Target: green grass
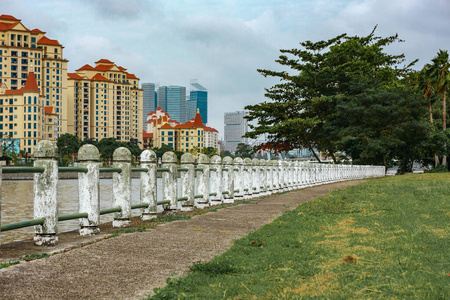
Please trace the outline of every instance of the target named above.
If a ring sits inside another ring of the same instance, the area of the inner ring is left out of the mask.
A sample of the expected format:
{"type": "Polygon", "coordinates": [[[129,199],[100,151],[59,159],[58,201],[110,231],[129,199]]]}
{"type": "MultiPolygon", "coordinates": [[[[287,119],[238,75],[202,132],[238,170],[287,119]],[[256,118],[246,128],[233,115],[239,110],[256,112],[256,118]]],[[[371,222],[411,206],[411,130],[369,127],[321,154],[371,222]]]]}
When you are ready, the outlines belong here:
{"type": "Polygon", "coordinates": [[[188,276],[167,280],[167,287],[155,289],[156,294],[148,299],[324,299],[368,299],[373,298],[386,299],[445,299],[450,297],[450,245],[449,240],[450,200],[450,174],[421,174],[397,176],[369,181],[363,184],[338,191],[300,206],[294,210],[287,212],[273,222],[239,240],[225,253],[206,263],[198,262],[190,267],[191,271],[188,276]]]}

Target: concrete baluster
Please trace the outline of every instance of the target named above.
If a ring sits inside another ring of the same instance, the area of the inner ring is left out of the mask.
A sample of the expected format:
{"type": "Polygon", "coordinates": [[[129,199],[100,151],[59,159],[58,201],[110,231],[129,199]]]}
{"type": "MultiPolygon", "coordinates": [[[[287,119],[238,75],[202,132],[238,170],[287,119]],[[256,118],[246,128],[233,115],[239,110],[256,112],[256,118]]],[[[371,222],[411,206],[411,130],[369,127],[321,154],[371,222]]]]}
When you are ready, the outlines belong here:
{"type": "Polygon", "coordinates": [[[211,158],[210,162],[211,168],[216,170],[210,170],[211,181],[210,182],[211,186],[210,193],[210,201],[211,205],[220,205],[222,202],[222,175],[223,177],[222,170],[222,160],[220,156],[216,155],[215,155],[211,158]]]}
{"type": "Polygon", "coordinates": [[[80,227],[79,231],[80,235],[91,235],[99,233],[100,216],[99,212],[100,208],[99,187],[99,161],[100,157],[98,149],[94,146],[90,144],[85,144],[78,150],[79,167],[83,167],[88,169],[88,173],[78,172],[79,213],[88,213],[88,218],[80,218],[80,227]]]}
{"type": "Polygon", "coordinates": [[[259,161],[257,158],[253,158],[255,159],[252,159],[252,167],[251,165],[252,173],[252,193],[254,197],[258,197],[260,192],[260,188],[261,184],[260,179],[260,166],[259,161]]]}
{"type": "Polygon", "coordinates": [[[147,203],[148,207],[143,210],[141,217],[142,220],[150,220],[157,217],[157,209],[157,157],[155,152],[151,150],[145,150],[141,153],[140,160],[142,168],[145,168],[149,171],[140,173],[140,203],[147,203]]]}
{"type": "Polygon", "coordinates": [[[289,191],[294,190],[295,181],[294,168],[294,162],[290,161],[289,163],[288,161],[288,168],[289,172],[288,173],[288,177],[289,191]]]}
{"type": "Polygon", "coordinates": [[[223,203],[234,203],[234,200],[242,199],[243,196],[237,197],[238,194],[243,195],[240,191],[235,194],[235,189],[240,189],[235,187],[237,183],[236,180],[241,180],[239,175],[239,171],[235,171],[236,166],[233,165],[233,159],[228,156],[223,158],[223,169],[227,169],[223,171],[223,191],[228,193],[223,194],[223,203]]]}
{"type": "Polygon", "coordinates": [[[194,165],[195,159],[193,155],[189,153],[184,153],[181,157],[181,168],[189,169],[186,171],[181,171],[181,197],[187,197],[188,200],[181,202],[181,211],[192,211],[195,204],[195,197],[194,199],[195,191],[195,174],[194,165]]]}
{"type": "MultiPolygon", "coordinates": [[[[233,173],[234,191],[235,189],[234,195],[234,199],[237,200],[242,200],[244,197],[244,174],[242,168],[243,170],[243,162],[242,158],[238,157],[237,157],[233,160],[229,159],[228,160],[226,156],[224,159],[224,165],[226,166],[228,165],[228,161],[234,165],[229,166],[231,167],[234,166],[233,173]]],[[[224,195],[225,200],[226,199],[226,195],[224,195]]],[[[226,190],[226,186],[225,184],[225,188],[226,190]]]]}
{"type": "Polygon", "coordinates": [[[274,188],[273,183],[274,185],[273,178],[273,165],[271,160],[267,160],[265,161],[266,175],[266,193],[267,195],[271,195],[273,192],[274,188]]]}
{"type": "Polygon", "coordinates": [[[209,165],[210,161],[208,156],[204,154],[200,154],[198,160],[198,168],[203,170],[197,172],[197,182],[198,186],[197,191],[199,195],[203,195],[202,198],[199,198],[196,203],[196,207],[203,209],[209,206],[209,182],[210,176],[209,165]]]}
{"type": "Polygon", "coordinates": [[[171,202],[163,206],[165,210],[173,211],[174,210],[181,209],[181,206],[179,207],[177,199],[177,181],[178,177],[177,162],[177,157],[175,153],[171,151],[163,153],[162,160],[162,168],[170,170],[167,172],[162,172],[163,200],[168,200],[171,202]]]}
{"type": "Polygon", "coordinates": [[[45,169],[44,173],[34,173],[34,219],[44,218],[44,224],[35,226],[34,244],[38,246],[52,246],[57,244],[58,240],[57,234],[58,210],[57,183],[58,183],[58,167],[57,163],[58,153],[56,143],[45,140],[38,143],[38,144],[34,149],[35,167],[41,167],[45,169]]]}
{"type": "Polygon", "coordinates": [[[116,172],[113,173],[113,207],[121,207],[121,212],[115,213],[114,218],[112,225],[114,227],[128,227],[131,223],[130,219],[131,215],[131,154],[130,150],[124,147],[120,147],[115,150],[113,154],[113,167],[122,169],[120,173],[116,172]]]}
{"type": "Polygon", "coordinates": [[[252,196],[253,191],[252,189],[253,185],[253,181],[252,162],[250,158],[245,158],[244,161],[244,167],[243,165],[244,171],[244,199],[250,199],[252,196]]]}
{"type": "Polygon", "coordinates": [[[260,196],[268,195],[267,194],[267,175],[266,164],[266,160],[262,159],[260,160],[259,161],[260,179],[260,196]]]}

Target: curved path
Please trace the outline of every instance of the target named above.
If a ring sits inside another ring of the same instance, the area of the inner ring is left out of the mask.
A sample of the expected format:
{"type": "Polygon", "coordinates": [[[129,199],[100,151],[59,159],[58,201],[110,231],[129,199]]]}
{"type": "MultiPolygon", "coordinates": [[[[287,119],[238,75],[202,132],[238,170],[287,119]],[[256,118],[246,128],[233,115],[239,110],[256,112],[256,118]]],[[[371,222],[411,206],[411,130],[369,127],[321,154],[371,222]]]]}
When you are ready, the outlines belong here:
{"type": "MultiPolygon", "coordinates": [[[[172,222],[155,227],[146,232],[139,232],[122,235],[78,248],[43,259],[22,263],[0,270],[0,299],[141,299],[151,293],[154,287],[164,286],[167,277],[185,274],[188,270],[188,266],[198,261],[207,261],[228,249],[234,240],[242,237],[251,231],[271,222],[285,211],[293,209],[300,204],[335,190],[358,184],[364,181],[348,181],[313,187],[260,198],[249,204],[243,204],[196,216],[189,220],[172,222]]],[[[34,253],[42,253],[46,248],[29,247],[20,251],[34,253]]],[[[7,244],[0,247],[0,253],[4,260],[6,253],[14,244],[7,244]]],[[[60,247],[68,246],[69,242],[62,239],[60,247]]],[[[70,245],[77,245],[72,241],[70,245]]]]}

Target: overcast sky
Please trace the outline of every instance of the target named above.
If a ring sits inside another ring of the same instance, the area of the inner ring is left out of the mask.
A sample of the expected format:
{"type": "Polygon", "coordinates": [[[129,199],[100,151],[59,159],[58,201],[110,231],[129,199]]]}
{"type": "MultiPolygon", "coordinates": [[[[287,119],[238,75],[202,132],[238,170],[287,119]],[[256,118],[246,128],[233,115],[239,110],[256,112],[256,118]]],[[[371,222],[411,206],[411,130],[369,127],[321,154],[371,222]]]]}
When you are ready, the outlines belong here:
{"type": "Polygon", "coordinates": [[[65,47],[63,56],[69,60],[68,71],[72,72],[85,64],[92,64],[102,58],[110,59],[138,76],[142,83],[153,82],[162,85],[181,85],[189,88],[190,79],[195,79],[208,89],[209,125],[217,129],[223,138],[223,112],[243,110],[244,106],[264,101],[264,90],[278,81],[261,76],[255,69],[281,69],[274,61],[279,55],[279,49],[298,48],[299,42],[307,40],[316,41],[328,39],[342,33],[350,35],[367,35],[378,23],[377,35],[384,36],[398,34],[405,42],[391,46],[388,51],[394,53],[404,53],[408,61],[420,59],[415,68],[420,68],[434,57],[440,48],[450,50],[450,0],[228,0],[212,1],[201,0],[58,0],[0,0],[1,14],[10,14],[21,20],[24,25],[30,29],[37,28],[46,32],[47,37],[58,40],[65,47]]]}

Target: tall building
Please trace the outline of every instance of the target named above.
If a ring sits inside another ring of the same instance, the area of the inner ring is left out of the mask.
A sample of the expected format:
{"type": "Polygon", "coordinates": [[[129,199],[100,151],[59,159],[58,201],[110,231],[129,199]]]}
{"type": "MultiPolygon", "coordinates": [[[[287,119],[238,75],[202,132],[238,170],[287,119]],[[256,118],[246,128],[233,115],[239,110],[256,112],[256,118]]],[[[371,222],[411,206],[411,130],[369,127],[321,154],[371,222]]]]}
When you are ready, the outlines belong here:
{"type": "Polygon", "coordinates": [[[166,100],[166,111],[173,119],[183,123],[187,121],[186,114],[186,87],[171,85],[167,87],[166,100]]]}
{"type": "Polygon", "coordinates": [[[208,92],[206,88],[199,84],[197,80],[191,80],[191,87],[189,101],[187,102],[187,106],[188,114],[187,119],[194,118],[198,108],[203,121],[206,125],[208,121],[208,92]]]}
{"type": "Polygon", "coordinates": [[[54,107],[44,107],[44,102],[45,98],[40,91],[34,72],[29,72],[24,86],[19,89],[12,90],[7,88],[5,83],[2,84],[0,91],[0,139],[4,142],[19,141],[15,146],[31,154],[34,148],[40,140],[55,140],[58,117],[54,112],[54,107]]]}
{"type": "Polygon", "coordinates": [[[95,63],[95,68],[87,64],[72,73],[68,73],[68,104],[74,108],[73,120],[69,120],[74,124],[73,133],[82,139],[92,138],[99,140],[109,137],[113,137],[119,141],[127,142],[133,139],[141,142],[141,147],[143,140],[143,91],[139,87],[139,79],[133,74],[127,72],[126,69],[106,59],[101,59],[95,63]]]}
{"type": "Polygon", "coordinates": [[[157,90],[157,107],[161,107],[163,110],[167,110],[167,87],[165,86],[160,86],[157,90]]]}
{"type": "MultiPolygon", "coordinates": [[[[55,132],[52,138],[57,138],[61,134],[67,132],[69,124],[69,117],[73,110],[65,100],[67,96],[67,64],[68,60],[63,58],[63,46],[56,40],[46,37],[44,32],[38,29],[31,30],[25,27],[18,18],[8,15],[0,15],[0,85],[4,85],[6,90],[19,90],[26,85],[28,74],[33,73],[41,95],[45,98],[44,102],[40,104],[46,107],[50,107],[55,116],[54,125],[55,132]]],[[[23,126],[18,122],[18,126],[23,126]]]]}
{"type": "Polygon", "coordinates": [[[156,110],[157,105],[156,100],[156,96],[155,83],[142,83],[141,88],[142,86],[143,94],[143,120],[146,120],[147,115],[151,112],[156,110]]]}
{"type": "Polygon", "coordinates": [[[247,140],[241,137],[248,131],[247,121],[244,117],[249,114],[244,111],[237,111],[235,112],[228,112],[224,114],[224,120],[225,126],[224,130],[225,140],[225,149],[233,153],[236,151],[236,148],[239,143],[245,143],[247,140]]]}

